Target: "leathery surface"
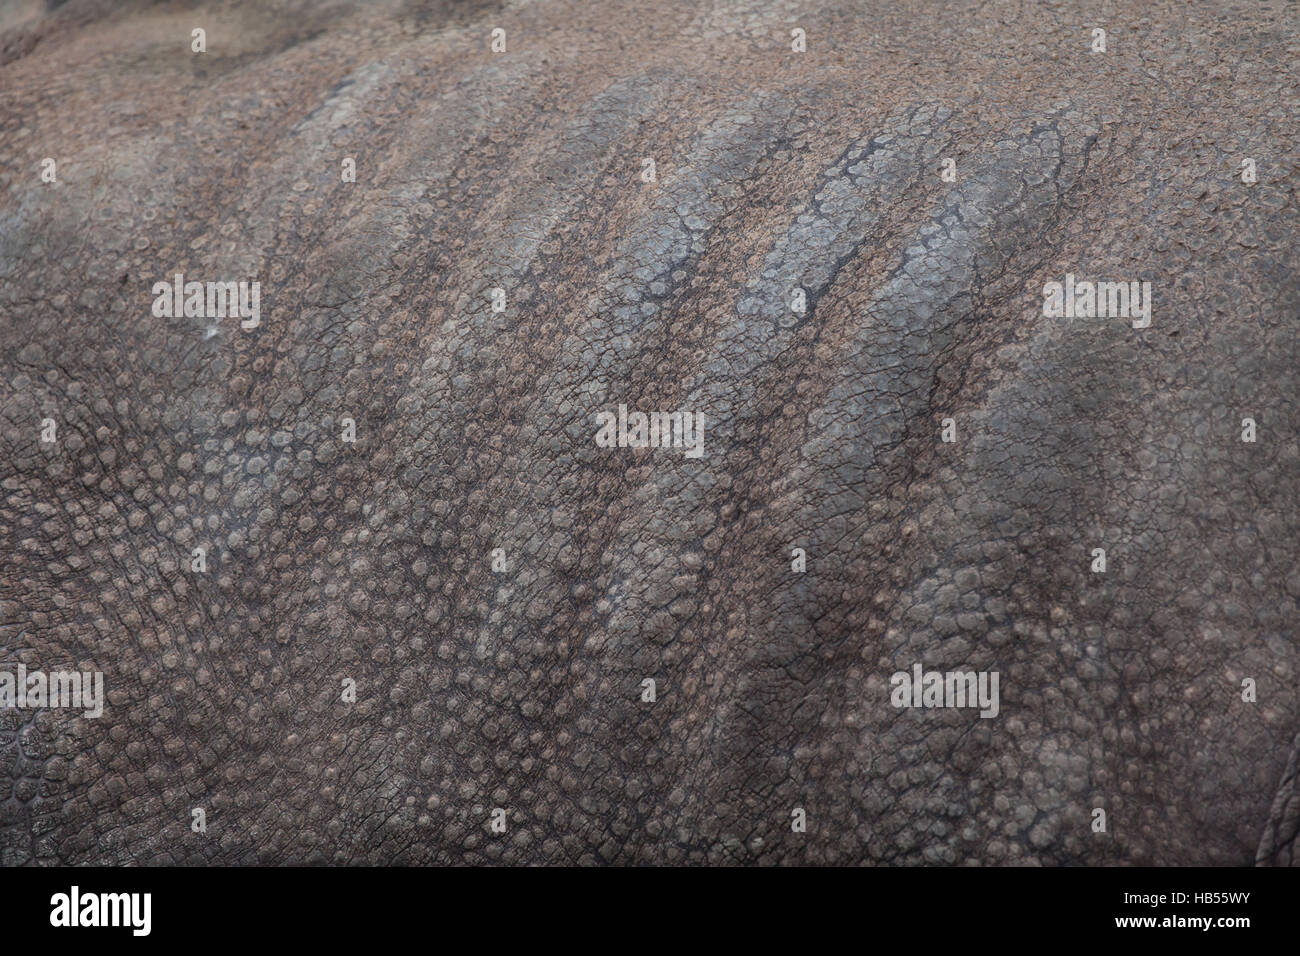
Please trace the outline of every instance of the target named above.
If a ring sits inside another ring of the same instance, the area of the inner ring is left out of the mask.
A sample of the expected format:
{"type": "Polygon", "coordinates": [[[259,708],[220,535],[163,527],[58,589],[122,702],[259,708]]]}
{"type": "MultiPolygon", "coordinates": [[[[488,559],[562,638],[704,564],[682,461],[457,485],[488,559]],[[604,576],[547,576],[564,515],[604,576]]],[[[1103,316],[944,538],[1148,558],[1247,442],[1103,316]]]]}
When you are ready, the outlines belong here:
{"type": "Polygon", "coordinates": [[[1294,862],[1299,813],[1300,572],[1296,131],[1300,20],[1287,4],[666,2],[124,4],[73,2],[0,8],[0,662],[103,671],[108,700],[101,719],[57,709],[0,713],[0,863],[526,863],[1225,864],[1294,862]],[[261,327],[153,315],[151,286],[180,272],[193,279],[260,279],[261,327]],[[1151,281],[1152,324],[1043,317],[1043,284],[1069,275],[1151,281]],[[915,664],[1000,673],[1000,714],[892,707],[890,676],[915,664]],[[703,412],[705,453],[596,447],[595,413],[618,406],[703,412]],[[1257,160],[1258,183],[1242,184],[1241,158],[1257,160]],[[40,181],[42,158],[57,159],[57,184],[40,181]],[[208,549],[207,573],[190,572],[193,548],[208,549]],[[207,53],[190,52],[192,28],[207,30],[207,53]],[[57,443],[39,441],[44,418],[59,422],[57,443]],[[1092,27],[1107,29],[1108,51],[1092,53],[1092,27]]]}

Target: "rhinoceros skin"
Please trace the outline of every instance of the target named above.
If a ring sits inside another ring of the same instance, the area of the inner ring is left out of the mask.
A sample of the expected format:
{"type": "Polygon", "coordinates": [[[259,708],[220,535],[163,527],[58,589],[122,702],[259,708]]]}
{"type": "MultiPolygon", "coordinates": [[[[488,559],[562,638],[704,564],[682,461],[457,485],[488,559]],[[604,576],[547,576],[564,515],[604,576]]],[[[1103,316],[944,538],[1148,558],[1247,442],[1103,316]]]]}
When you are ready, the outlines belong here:
{"type": "Polygon", "coordinates": [[[0,664],[103,672],[103,716],[58,708],[0,711],[0,863],[1242,864],[1296,861],[1300,591],[1296,73],[1300,20],[1287,5],[838,2],[228,3],[71,3],[0,8],[0,664]],[[999,712],[894,706],[891,678],[916,666],[999,674],[999,712]],[[597,415],[619,408],[703,415],[702,451],[598,446],[597,415]],[[1150,282],[1150,321],[1044,315],[1045,285],[1087,281],[1150,282]],[[178,274],[194,282],[258,282],[258,325],[159,308],[155,288],[178,274]]]}

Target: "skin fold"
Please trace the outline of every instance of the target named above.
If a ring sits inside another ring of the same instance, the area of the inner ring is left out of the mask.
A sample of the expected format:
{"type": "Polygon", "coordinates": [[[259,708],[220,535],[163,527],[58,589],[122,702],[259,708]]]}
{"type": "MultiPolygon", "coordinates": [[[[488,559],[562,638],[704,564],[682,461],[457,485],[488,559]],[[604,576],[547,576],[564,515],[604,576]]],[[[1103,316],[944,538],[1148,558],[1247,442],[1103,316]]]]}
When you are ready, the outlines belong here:
{"type": "Polygon", "coordinates": [[[18,3],[0,3],[0,663],[103,672],[107,703],[97,720],[66,709],[0,711],[0,863],[1241,865],[1295,863],[1300,811],[1298,268],[1296,177],[1300,16],[1291,4],[980,2],[511,2],[18,3]],[[914,666],[999,673],[999,714],[892,706],[890,677],[914,666]],[[1043,286],[1067,276],[1152,283],[1152,321],[1045,317],[1043,286]],[[619,407],[703,413],[705,450],[598,448],[596,414],[619,407]],[[261,325],[153,313],[155,282],[259,280],[261,325]]]}

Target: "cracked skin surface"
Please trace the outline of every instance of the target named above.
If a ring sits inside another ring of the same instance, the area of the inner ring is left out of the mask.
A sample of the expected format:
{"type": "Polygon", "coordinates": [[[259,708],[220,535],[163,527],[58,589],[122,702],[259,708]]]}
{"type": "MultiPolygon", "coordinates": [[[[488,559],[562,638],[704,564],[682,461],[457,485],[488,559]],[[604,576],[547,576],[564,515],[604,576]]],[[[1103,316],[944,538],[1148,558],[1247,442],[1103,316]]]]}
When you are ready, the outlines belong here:
{"type": "Polygon", "coordinates": [[[0,863],[511,863],[1238,864],[1295,860],[1300,450],[1297,445],[1296,9],[1266,4],[862,3],[433,3],[97,4],[0,6],[0,553],[0,661],[103,670],[109,703],[98,721],[55,709],[0,716],[0,863]],[[152,317],[150,286],[180,270],[190,279],[262,281],[262,328],[152,317]],[[618,405],[705,412],[705,455],[595,448],[595,412],[618,405]],[[891,708],[888,677],[913,665],[1000,671],[1001,714],[891,708]],[[1043,318],[1041,288],[1065,276],[1152,281],[1153,324],[1043,318]],[[808,290],[806,316],[782,304],[794,284],[808,290]],[[193,547],[209,548],[208,574],[188,572],[193,547]],[[206,27],[209,53],[189,54],[192,27],[206,27]],[[57,158],[58,185],[39,182],[42,157],[57,158]],[[791,26],[808,31],[808,53],[789,53],[791,26]],[[1108,29],[1109,53],[1088,53],[1096,25],[1108,29]],[[55,447],[38,442],[44,417],[60,423],[55,447]],[[1257,158],[1259,183],[1239,182],[1244,156],[1257,158]],[[491,808],[508,809],[508,833],[490,832],[491,808]],[[1257,444],[1239,440],[1243,416],[1260,423],[1257,444]],[[340,183],[341,157],[356,157],[357,182],[340,183]],[[507,29],[508,53],[487,50],[495,26],[507,29]],[[356,419],[356,445],[339,442],[341,418],[356,419]],[[1092,548],[1107,549],[1107,573],[1089,572],[1092,548]],[[808,573],[790,571],[794,546],[808,549],[808,573]],[[791,833],[791,808],[807,810],[808,833],[791,833]],[[958,442],[939,442],[942,418],[957,420],[958,442]],[[641,158],[656,159],[658,182],[640,182],[641,158]],[[206,809],[208,833],[190,832],[193,807],[206,809]],[[1091,832],[1092,808],[1107,810],[1107,834],[1091,832]],[[505,549],[508,573],[491,573],[491,549],[505,549]],[[507,290],[506,312],[490,311],[491,288],[507,290]]]}

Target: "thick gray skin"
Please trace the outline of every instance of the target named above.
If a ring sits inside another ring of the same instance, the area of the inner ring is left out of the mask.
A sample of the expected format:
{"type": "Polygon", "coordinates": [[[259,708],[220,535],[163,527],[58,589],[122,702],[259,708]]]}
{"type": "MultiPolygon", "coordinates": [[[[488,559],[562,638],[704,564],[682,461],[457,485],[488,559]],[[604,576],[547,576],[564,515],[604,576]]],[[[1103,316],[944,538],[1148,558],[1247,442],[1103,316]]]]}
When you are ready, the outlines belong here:
{"type": "Polygon", "coordinates": [[[182,5],[72,3],[47,13],[10,3],[0,43],[0,429],[0,661],[104,670],[110,703],[99,721],[57,711],[0,716],[0,863],[573,862],[1242,864],[1293,861],[1300,795],[1296,769],[1299,493],[1296,8],[982,3],[798,3],[264,4],[197,17],[182,5]],[[706,456],[595,448],[595,412],[618,405],[706,412],[706,456]],[[150,286],[180,270],[192,279],[262,281],[262,328],[152,316],[150,286]],[[893,709],[887,680],[913,664],[1000,672],[1001,715],[893,709]],[[1154,323],[1044,319],[1040,289],[1065,276],[1151,280],[1154,323]],[[795,283],[809,290],[810,313],[792,317],[782,299],[795,283]],[[209,573],[189,572],[191,548],[209,548],[209,573]],[[192,27],[207,27],[209,53],[188,52],[192,27]],[[1108,53],[1089,53],[1092,26],[1108,28],[1108,53]],[[58,159],[58,185],[39,182],[42,157],[58,159]],[[57,445],[38,442],[44,417],[59,421],[57,445]],[[808,31],[808,53],[790,53],[792,26],[808,31]],[[486,48],[494,26],[508,30],[505,55],[486,48]],[[640,182],[642,156],[657,159],[658,183],[640,182]],[[1243,416],[1260,423],[1257,444],[1239,440],[1243,416]],[[1244,156],[1257,159],[1259,183],[1239,181],[1244,156]],[[490,288],[508,290],[506,313],[490,312],[490,288]],[[492,807],[508,809],[507,833],[490,831],[492,807]],[[958,442],[939,442],[942,418],[956,418],[958,442]],[[1108,551],[1106,574],[1089,572],[1092,548],[1108,551]],[[342,157],[357,158],[357,182],[340,182],[342,157]],[[808,550],[808,572],[791,572],[793,546],[808,550]],[[357,421],[356,445],[339,441],[343,417],[357,421]],[[807,833],[791,832],[792,808],[807,810],[807,833]],[[958,182],[940,180],[942,158],[957,160],[958,182]],[[504,548],[509,571],[492,573],[491,549],[504,548]]]}

